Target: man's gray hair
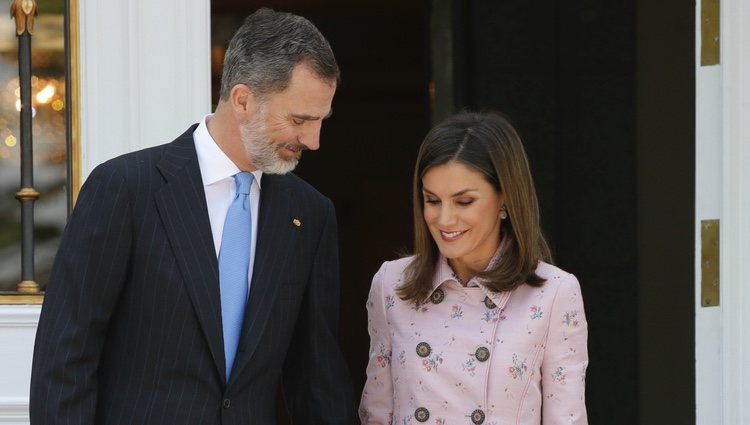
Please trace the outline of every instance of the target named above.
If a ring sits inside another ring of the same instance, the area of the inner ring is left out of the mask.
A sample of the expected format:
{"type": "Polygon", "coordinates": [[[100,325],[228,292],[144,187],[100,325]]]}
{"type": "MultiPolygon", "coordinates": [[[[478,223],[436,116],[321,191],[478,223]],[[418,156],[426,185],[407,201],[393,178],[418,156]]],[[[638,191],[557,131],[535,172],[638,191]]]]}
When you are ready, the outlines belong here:
{"type": "Polygon", "coordinates": [[[255,96],[264,99],[267,95],[286,89],[290,83],[292,71],[297,64],[306,63],[318,78],[334,82],[339,82],[339,69],[329,43],[315,26],[305,18],[285,12],[278,12],[263,7],[247,17],[230,42],[225,55],[221,84],[220,99],[227,100],[231,90],[236,84],[245,84],[250,88],[255,96]]]}

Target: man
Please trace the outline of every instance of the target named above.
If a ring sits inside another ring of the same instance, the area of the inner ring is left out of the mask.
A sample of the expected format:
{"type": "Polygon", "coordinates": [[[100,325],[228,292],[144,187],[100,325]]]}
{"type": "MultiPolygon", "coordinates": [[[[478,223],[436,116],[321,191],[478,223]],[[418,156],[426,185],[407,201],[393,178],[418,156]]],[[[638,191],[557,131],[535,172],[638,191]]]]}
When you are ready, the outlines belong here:
{"type": "Polygon", "coordinates": [[[318,150],[321,123],[329,114],[340,71],[327,41],[309,21],[294,15],[262,9],[249,16],[230,42],[225,58],[220,100],[215,112],[171,143],[118,157],[96,168],[84,185],[62,241],[48,285],[37,334],[31,381],[30,415],[32,424],[274,424],[278,383],[292,422],[303,424],[354,424],[352,389],[345,363],[336,343],[339,286],[336,221],[332,202],[291,173],[304,149],[318,150]]]}

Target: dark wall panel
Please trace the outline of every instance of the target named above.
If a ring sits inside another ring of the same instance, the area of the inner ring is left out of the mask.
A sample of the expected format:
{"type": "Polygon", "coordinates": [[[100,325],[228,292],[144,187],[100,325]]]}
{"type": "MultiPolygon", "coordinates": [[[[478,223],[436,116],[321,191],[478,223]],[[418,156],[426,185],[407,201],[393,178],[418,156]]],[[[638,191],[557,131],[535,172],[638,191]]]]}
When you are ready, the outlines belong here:
{"type": "Polygon", "coordinates": [[[695,150],[695,3],[670,0],[655,2],[642,0],[637,2],[637,47],[638,55],[637,78],[638,223],[639,347],[639,400],[641,408],[640,425],[695,424],[695,268],[694,260],[695,150]]]}

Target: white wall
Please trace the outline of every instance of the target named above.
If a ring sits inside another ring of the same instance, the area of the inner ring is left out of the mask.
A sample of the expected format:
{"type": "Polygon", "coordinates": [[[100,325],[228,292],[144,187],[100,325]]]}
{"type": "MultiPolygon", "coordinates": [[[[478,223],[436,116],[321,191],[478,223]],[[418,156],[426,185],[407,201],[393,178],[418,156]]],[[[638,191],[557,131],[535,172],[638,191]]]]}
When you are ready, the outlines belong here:
{"type": "Polygon", "coordinates": [[[28,391],[34,338],[39,315],[39,306],[0,306],[0,424],[7,425],[18,425],[28,423],[28,391]]]}
{"type": "MultiPolygon", "coordinates": [[[[211,91],[210,82],[210,5],[208,0],[79,0],[80,91],[81,147],[81,171],[83,180],[97,164],[120,154],[140,148],[171,141],[210,110],[211,91]]],[[[28,424],[28,391],[33,343],[40,306],[0,306],[0,425],[28,424]]]]}

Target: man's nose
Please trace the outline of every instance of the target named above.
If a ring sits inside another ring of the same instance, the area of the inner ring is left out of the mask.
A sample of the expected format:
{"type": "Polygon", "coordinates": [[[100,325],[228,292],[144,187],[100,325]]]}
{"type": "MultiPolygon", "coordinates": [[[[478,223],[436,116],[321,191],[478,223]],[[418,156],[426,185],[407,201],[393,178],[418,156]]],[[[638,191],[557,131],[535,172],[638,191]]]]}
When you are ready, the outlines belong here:
{"type": "Polygon", "coordinates": [[[319,149],[320,145],[320,138],[321,124],[318,122],[308,122],[308,127],[302,130],[298,136],[298,142],[304,145],[310,150],[315,150],[319,149]]]}

